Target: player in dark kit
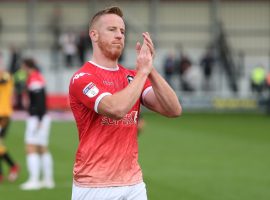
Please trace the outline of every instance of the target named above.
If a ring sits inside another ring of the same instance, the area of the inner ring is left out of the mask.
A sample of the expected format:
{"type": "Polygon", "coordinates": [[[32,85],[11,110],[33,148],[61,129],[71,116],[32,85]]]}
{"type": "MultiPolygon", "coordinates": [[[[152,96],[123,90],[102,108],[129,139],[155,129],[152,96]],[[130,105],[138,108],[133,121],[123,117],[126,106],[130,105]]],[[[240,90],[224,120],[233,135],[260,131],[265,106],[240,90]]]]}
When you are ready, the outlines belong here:
{"type": "Polygon", "coordinates": [[[29,175],[28,181],[21,185],[21,189],[26,190],[34,190],[42,188],[54,188],[53,173],[53,162],[52,157],[48,149],[49,136],[50,130],[51,119],[47,114],[46,99],[45,82],[44,78],[37,67],[33,59],[25,59],[22,63],[22,69],[25,70],[28,76],[26,84],[29,100],[29,104],[28,108],[29,116],[27,120],[26,127],[25,138],[27,157],[27,164],[29,175]],[[43,178],[40,182],[39,177],[42,171],[43,178]]]}

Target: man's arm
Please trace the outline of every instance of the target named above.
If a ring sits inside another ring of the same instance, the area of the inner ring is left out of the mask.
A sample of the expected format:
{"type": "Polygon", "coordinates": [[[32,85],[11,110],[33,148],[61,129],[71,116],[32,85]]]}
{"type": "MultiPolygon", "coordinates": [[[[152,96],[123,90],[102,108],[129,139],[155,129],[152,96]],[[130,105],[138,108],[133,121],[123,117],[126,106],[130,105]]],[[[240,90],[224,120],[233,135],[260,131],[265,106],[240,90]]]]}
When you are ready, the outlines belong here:
{"type": "MultiPolygon", "coordinates": [[[[144,105],[148,108],[165,116],[170,117],[176,117],[180,115],[182,111],[181,105],[180,104],[178,98],[173,90],[169,85],[155,69],[153,68],[151,72],[148,77],[150,80],[152,84],[153,90],[151,90],[143,97],[144,105]]],[[[148,32],[144,34],[145,41],[151,53],[151,54],[153,58],[155,53],[154,46],[149,33],[148,32]]],[[[141,50],[138,46],[137,51],[141,50]]]]}
{"type": "Polygon", "coordinates": [[[98,113],[109,117],[117,120],[123,118],[130,110],[139,98],[141,94],[143,88],[148,75],[147,73],[137,73],[133,80],[127,87],[120,91],[112,95],[108,95],[104,97],[103,97],[98,106],[98,113]]]}
{"type": "Polygon", "coordinates": [[[180,114],[181,116],[182,108],[179,101],[177,96],[174,91],[169,85],[155,69],[153,69],[149,75],[149,78],[152,84],[153,90],[151,90],[145,95],[143,100],[146,107],[165,116],[170,117],[178,117],[180,114]]]}

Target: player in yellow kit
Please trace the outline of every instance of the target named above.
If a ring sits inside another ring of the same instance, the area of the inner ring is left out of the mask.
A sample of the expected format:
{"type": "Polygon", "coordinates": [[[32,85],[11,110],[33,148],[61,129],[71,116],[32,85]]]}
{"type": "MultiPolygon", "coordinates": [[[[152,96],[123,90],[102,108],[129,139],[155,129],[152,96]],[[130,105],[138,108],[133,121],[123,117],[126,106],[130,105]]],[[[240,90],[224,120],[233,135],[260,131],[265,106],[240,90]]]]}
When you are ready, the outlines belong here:
{"type": "Polygon", "coordinates": [[[9,153],[7,148],[4,143],[4,139],[7,133],[7,129],[10,122],[11,115],[13,110],[12,107],[13,82],[11,75],[3,69],[1,65],[0,66],[0,184],[4,179],[2,167],[2,162],[5,161],[8,165],[10,169],[8,177],[9,182],[10,181],[14,181],[16,180],[18,176],[19,168],[17,164],[13,161],[9,153]]]}

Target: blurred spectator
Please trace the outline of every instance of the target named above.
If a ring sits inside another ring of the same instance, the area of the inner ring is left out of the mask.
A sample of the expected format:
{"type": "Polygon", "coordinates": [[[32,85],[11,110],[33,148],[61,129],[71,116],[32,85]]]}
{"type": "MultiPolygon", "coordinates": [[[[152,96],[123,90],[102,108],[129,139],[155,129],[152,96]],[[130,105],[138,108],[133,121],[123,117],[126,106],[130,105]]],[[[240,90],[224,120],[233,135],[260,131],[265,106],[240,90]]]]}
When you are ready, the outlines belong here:
{"type": "Polygon", "coordinates": [[[62,14],[61,7],[58,5],[56,5],[53,10],[53,12],[50,19],[49,26],[50,29],[54,39],[54,44],[57,48],[58,46],[58,42],[60,37],[61,31],[62,14]]]}
{"type": "Polygon", "coordinates": [[[270,115],[270,72],[268,72],[266,79],[266,83],[268,91],[268,95],[267,108],[267,114],[270,115]]]}
{"type": "Polygon", "coordinates": [[[23,94],[26,78],[26,73],[19,69],[19,64],[21,56],[21,54],[20,50],[16,46],[12,45],[10,47],[10,53],[9,70],[14,80],[15,89],[14,94],[15,92],[15,103],[14,108],[17,110],[23,110],[23,94]]]}
{"type": "Polygon", "coordinates": [[[85,61],[86,53],[89,47],[90,45],[91,47],[90,40],[90,39],[88,35],[88,32],[87,32],[83,30],[83,31],[80,32],[79,35],[77,43],[78,55],[80,63],[80,65],[83,65],[85,61]]]}
{"type": "Polygon", "coordinates": [[[257,94],[259,96],[261,95],[265,86],[266,76],[266,72],[264,66],[260,65],[258,65],[254,67],[251,73],[251,88],[252,92],[257,94]]]}
{"type": "Polygon", "coordinates": [[[53,44],[51,48],[52,57],[53,63],[55,63],[56,68],[57,67],[59,62],[59,51],[61,47],[60,48],[59,40],[61,33],[62,14],[62,11],[60,6],[59,5],[55,5],[55,6],[52,13],[49,24],[49,28],[53,37],[53,44]]]}
{"type": "Polygon", "coordinates": [[[213,48],[209,47],[204,55],[201,59],[200,62],[200,66],[202,67],[204,75],[204,80],[203,89],[208,90],[212,89],[211,88],[210,79],[211,81],[212,70],[215,60],[213,52],[213,48]]]}
{"type": "Polygon", "coordinates": [[[10,48],[10,55],[9,68],[9,72],[13,75],[19,68],[19,62],[21,54],[19,48],[15,47],[17,46],[11,45],[10,48]]]}
{"type": "Polygon", "coordinates": [[[190,67],[186,69],[184,73],[182,75],[182,83],[184,87],[183,90],[186,91],[196,91],[201,89],[202,78],[202,74],[200,66],[191,65],[190,67]]]}
{"type": "Polygon", "coordinates": [[[192,65],[191,61],[187,55],[185,55],[182,51],[180,54],[180,57],[178,61],[176,66],[178,69],[179,74],[180,78],[180,89],[184,90],[185,91],[193,91],[193,88],[188,84],[190,83],[188,83],[186,78],[183,78],[185,73],[192,65]]]}
{"type": "Polygon", "coordinates": [[[190,67],[191,67],[191,61],[188,56],[181,52],[180,55],[179,61],[178,63],[179,71],[180,75],[184,74],[185,71],[190,67]]]}
{"type": "Polygon", "coordinates": [[[165,78],[165,79],[172,87],[172,77],[174,73],[175,63],[175,56],[173,52],[170,52],[165,58],[165,60],[163,66],[165,78]]]}
{"type": "Polygon", "coordinates": [[[27,76],[25,72],[21,69],[19,69],[14,73],[13,78],[14,78],[15,92],[15,103],[14,108],[17,110],[24,110],[23,100],[23,96],[25,89],[25,84],[27,76]]]}
{"type": "Polygon", "coordinates": [[[76,57],[77,49],[76,40],[76,36],[74,32],[73,31],[69,31],[64,33],[60,36],[60,42],[59,40],[62,50],[62,51],[64,55],[65,63],[66,67],[70,67],[69,68],[73,66],[75,57],[76,57]]]}

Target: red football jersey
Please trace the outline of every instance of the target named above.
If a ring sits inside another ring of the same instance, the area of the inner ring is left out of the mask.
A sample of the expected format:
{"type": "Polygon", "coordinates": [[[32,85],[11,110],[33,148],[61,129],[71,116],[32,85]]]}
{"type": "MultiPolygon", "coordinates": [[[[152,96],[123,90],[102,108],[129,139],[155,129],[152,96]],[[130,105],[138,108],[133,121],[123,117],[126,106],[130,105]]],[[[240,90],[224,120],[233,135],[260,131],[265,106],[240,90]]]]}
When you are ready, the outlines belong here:
{"type": "Polygon", "coordinates": [[[32,72],[28,77],[26,81],[26,85],[28,90],[31,91],[37,90],[45,87],[45,81],[42,75],[39,71],[36,70],[32,72]]]}
{"type": "Polygon", "coordinates": [[[73,171],[74,179],[74,183],[79,186],[86,187],[99,187],[134,185],[142,181],[142,173],[138,161],[137,127],[140,104],[145,94],[152,88],[149,80],[146,81],[141,97],[123,119],[119,120],[115,120],[105,116],[98,114],[98,105],[100,101],[104,96],[113,94],[125,88],[136,74],[136,71],[127,69],[119,65],[114,68],[106,68],[98,65],[92,62],[86,62],[73,76],[70,82],[69,91],[70,105],[77,124],[79,138],[79,142],[73,171]]]}
{"type": "Polygon", "coordinates": [[[40,118],[40,120],[44,114],[45,116],[46,110],[47,112],[46,97],[45,84],[45,80],[43,76],[39,71],[35,70],[28,76],[26,83],[28,94],[29,100],[28,111],[30,115],[33,115],[41,117],[40,118]]]}

